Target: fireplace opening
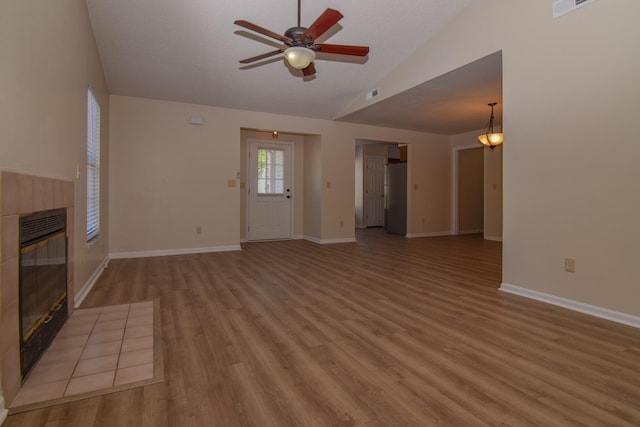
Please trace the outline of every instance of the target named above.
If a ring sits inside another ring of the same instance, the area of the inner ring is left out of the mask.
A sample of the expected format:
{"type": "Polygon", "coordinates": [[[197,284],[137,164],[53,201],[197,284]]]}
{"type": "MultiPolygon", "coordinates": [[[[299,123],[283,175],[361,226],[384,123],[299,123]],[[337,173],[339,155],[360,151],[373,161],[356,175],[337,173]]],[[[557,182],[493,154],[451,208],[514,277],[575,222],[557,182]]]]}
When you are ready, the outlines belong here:
{"type": "Polygon", "coordinates": [[[21,374],[24,379],[59,331],[68,317],[67,298],[67,250],[66,227],[66,209],[40,212],[20,218],[19,233],[20,254],[19,289],[20,322],[21,344],[20,348],[21,374]]]}

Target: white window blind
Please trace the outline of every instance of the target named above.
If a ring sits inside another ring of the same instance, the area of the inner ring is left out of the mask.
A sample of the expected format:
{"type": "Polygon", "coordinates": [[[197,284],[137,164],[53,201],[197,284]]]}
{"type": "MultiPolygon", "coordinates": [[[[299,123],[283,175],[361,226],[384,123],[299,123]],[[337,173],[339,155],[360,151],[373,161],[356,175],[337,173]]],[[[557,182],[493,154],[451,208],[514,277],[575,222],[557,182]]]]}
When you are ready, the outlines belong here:
{"type": "Polygon", "coordinates": [[[90,242],[98,238],[100,230],[100,107],[90,87],[88,93],[87,118],[87,232],[87,242],[90,242]]]}

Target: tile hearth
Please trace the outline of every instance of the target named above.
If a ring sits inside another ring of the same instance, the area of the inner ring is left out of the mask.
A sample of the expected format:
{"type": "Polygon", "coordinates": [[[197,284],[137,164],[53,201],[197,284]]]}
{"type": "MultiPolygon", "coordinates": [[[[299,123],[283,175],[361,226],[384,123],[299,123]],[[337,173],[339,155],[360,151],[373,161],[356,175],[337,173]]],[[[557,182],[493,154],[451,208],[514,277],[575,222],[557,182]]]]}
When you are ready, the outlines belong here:
{"type": "Polygon", "coordinates": [[[154,301],[148,302],[75,310],[53,342],[35,366],[9,407],[13,409],[56,399],[72,397],[154,379],[154,301]]]}

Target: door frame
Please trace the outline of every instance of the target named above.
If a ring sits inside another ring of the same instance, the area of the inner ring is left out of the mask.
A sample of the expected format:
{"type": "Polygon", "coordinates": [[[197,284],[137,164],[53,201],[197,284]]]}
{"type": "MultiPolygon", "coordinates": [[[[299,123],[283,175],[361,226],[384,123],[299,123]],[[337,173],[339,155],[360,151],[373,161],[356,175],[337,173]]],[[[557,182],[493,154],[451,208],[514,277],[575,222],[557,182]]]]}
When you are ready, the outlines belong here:
{"type": "Polygon", "coordinates": [[[290,166],[289,170],[290,178],[289,180],[290,184],[291,201],[290,206],[290,218],[289,237],[284,239],[277,239],[280,240],[293,239],[294,235],[294,221],[295,189],[294,191],[295,184],[294,179],[295,175],[294,171],[295,159],[295,143],[288,141],[274,141],[248,138],[246,141],[246,156],[245,181],[247,184],[244,189],[245,193],[245,212],[246,224],[245,235],[247,241],[265,241],[263,240],[250,240],[250,228],[251,224],[250,209],[251,204],[250,197],[250,191],[252,183],[251,179],[252,167],[250,154],[252,145],[255,144],[267,146],[287,146],[290,150],[291,155],[289,160],[290,166]]]}

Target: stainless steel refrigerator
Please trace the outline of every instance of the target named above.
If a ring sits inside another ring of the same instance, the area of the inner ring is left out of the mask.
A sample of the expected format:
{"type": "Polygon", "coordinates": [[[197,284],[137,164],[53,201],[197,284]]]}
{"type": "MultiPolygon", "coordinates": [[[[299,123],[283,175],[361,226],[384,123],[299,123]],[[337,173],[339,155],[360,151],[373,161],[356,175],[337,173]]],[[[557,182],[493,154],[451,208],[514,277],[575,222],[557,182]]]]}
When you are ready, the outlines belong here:
{"type": "Polygon", "coordinates": [[[407,227],[407,162],[401,163],[390,163],[387,165],[386,182],[386,186],[385,227],[386,231],[391,234],[406,235],[407,227]]]}

